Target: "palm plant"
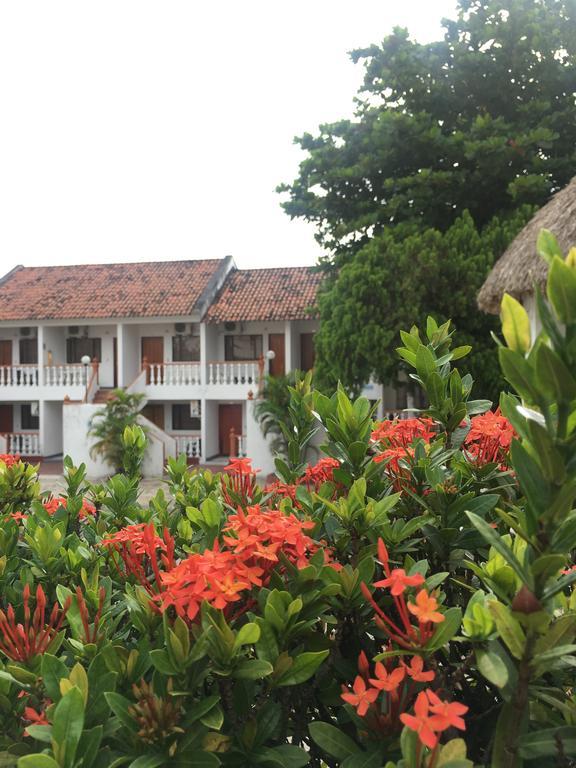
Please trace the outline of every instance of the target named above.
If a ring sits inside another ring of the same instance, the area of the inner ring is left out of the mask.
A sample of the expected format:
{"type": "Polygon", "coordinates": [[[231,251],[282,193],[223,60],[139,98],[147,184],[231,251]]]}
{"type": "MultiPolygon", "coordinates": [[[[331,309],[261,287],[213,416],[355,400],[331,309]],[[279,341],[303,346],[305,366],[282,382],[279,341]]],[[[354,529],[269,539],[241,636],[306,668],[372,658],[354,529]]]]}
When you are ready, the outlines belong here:
{"type": "Polygon", "coordinates": [[[121,389],[116,389],[103,408],[99,409],[90,420],[88,435],[96,439],[90,450],[92,458],[99,456],[113,467],[117,473],[122,471],[124,463],[124,455],[126,448],[123,441],[123,437],[126,427],[131,427],[135,425],[145,397],[143,394],[128,393],[121,389]]]}
{"type": "Polygon", "coordinates": [[[271,443],[271,451],[285,456],[287,451],[287,441],[281,425],[288,421],[288,408],[290,401],[290,392],[289,388],[295,384],[295,373],[291,371],[288,375],[278,376],[266,376],[261,397],[255,405],[254,412],[256,418],[265,437],[272,436],[271,443]]]}

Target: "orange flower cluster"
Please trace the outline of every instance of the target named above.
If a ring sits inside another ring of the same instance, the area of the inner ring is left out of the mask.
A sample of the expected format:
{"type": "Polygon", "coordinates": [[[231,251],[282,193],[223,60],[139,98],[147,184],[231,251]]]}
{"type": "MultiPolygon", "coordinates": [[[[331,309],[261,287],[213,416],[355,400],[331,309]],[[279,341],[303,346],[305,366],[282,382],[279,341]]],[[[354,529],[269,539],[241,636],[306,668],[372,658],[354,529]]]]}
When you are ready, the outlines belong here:
{"type": "Polygon", "coordinates": [[[376,463],[386,462],[386,472],[392,479],[395,490],[401,490],[404,484],[410,481],[410,470],[401,464],[413,456],[414,452],[411,446],[415,440],[420,439],[428,443],[435,435],[432,418],[412,418],[402,420],[396,419],[382,421],[371,434],[372,440],[381,444],[383,450],[373,458],[376,463]]]}
{"type": "Polygon", "coordinates": [[[461,730],[465,730],[465,723],[462,716],[468,711],[468,707],[458,702],[446,702],[441,700],[435,692],[430,689],[418,693],[414,707],[414,715],[402,713],[400,717],[401,722],[412,730],[416,731],[421,742],[431,749],[435,749],[439,741],[439,734],[451,727],[461,730]]]}
{"type": "Polygon", "coordinates": [[[18,454],[0,454],[0,463],[4,463],[7,468],[12,466],[21,460],[21,456],[18,454]]]}
{"type": "Polygon", "coordinates": [[[508,419],[502,415],[499,407],[495,412],[489,411],[481,415],[476,416],[471,419],[471,427],[464,441],[466,456],[478,466],[483,466],[489,463],[498,463],[502,469],[506,469],[506,463],[512,440],[516,435],[515,431],[508,419]]]}
{"type": "Polygon", "coordinates": [[[45,653],[53,639],[59,632],[71,602],[69,597],[62,610],[55,602],[48,618],[46,616],[47,601],[42,586],[38,585],[36,591],[36,603],[33,615],[29,606],[31,592],[30,587],[27,583],[23,591],[23,607],[24,619],[23,623],[17,621],[13,606],[9,604],[6,612],[0,610],[0,651],[6,655],[11,660],[25,663],[36,656],[45,653]]]}
{"type": "Polygon", "coordinates": [[[318,491],[323,484],[327,482],[334,482],[334,470],[341,466],[337,459],[328,458],[321,459],[313,466],[308,466],[305,470],[303,476],[299,478],[295,484],[287,484],[280,481],[275,482],[267,486],[264,490],[271,495],[274,501],[277,502],[283,498],[290,498],[295,504],[295,506],[300,507],[296,499],[296,491],[299,485],[305,485],[309,492],[318,491]]]}
{"type": "Polygon", "coordinates": [[[175,542],[168,529],[164,529],[163,538],[159,537],[152,523],[146,523],[127,526],[101,541],[101,545],[117,555],[114,561],[116,567],[122,578],[127,579],[131,576],[152,595],[159,591],[162,583],[160,564],[164,569],[169,570],[175,567],[174,552],[175,542]],[[119,558],[123,564],[123,570],[120,565],[119,558]],[[160,561],[157,555],[160,551],[160,561]]]}
{"type": "Polygon", "coordinates": [[[230,462],[224,469],[228,474],[223,474],[221,478],[221,488],[224,501],[231,507],[241,506],[245,507],[253,500],[256,487],[256,474],[258,470],[253,470],[250,458],[232,458],[230,462]]]}
{"type": "Polygon", "coordinates": [[[424,589],[418,591],[413,602],[406,602],[404,594],[407,588],[420,586],[425,582],[424,577],[417,573],[409,577],[403,569],[390,569],[388,552],[383,540],[378,540],[378,554],[387,578],[374,583],[376,588],[389,588],[395,606],[397,617],[396,622],[378,606],[366,584],[361,585],[363,593],[376,612],[375,621],[378,627],[387,634],[390,639],[402,647],[409,649],[415,646],[423,647],[433,634],[435,624],[444,622],[444,615],[438,611],[439,606],[436,598],[424,589]],[[411,615],[418,620],[418,628],[412,624],[411,615]]]}
{"type": "MultiPolygon", "coordinates": [[[[53,497],[42,504],[49,515],[54,515],[60,507],[67,508],[67,497],[53,497]]],[[[94,505],[86,499],[83,499],[82,506],[79,513],[79,518],[84,519],[90,516],[94,516],[96,513],[96,509],[94,505]]]]}
{"type": "Polygon", "coordinates": [[[424,660],[419,656],[413,656],[408,664],[402,660],[398,663],[393,659],[389,659],[385,662],[375,662],[374,677],[370,676],[370,665],[363,651],[359,656],[358,665],[359,672],[354,681],[351,692],[345,685],[341,696],[343,700],[353,706],[360,717],[366,718],[367,724],[372,730],[388,734],[393,733],[401,728],[400,713],[406,709],[413,697],[415,683],[430,682],[436,677],[433,670],[424,671],[424,660]],[[377,704],[381,695],[384,695],[381,704],[377,704]]]}
{"type": "Polygon", "coordinates": [[[216,542],[213,549],[191,555],[170,571],[161,575],[162,591],[157,597],[163,609],[173,605],[179,615],[193,621],[198,615],[202,601],[206,600],[215,608],[225,610],[242,599],[245,592],[268,583],[273,570],[278,566],[280,552],[297,567],[305,567],[311,554],[317,551],[319,545],[304,532],[314,526],[313,522],[300,520],[293,515],[286,515],[276,510],[263,510],[257,505],[231,516],[223,532],[224,550],[216,542]]]}

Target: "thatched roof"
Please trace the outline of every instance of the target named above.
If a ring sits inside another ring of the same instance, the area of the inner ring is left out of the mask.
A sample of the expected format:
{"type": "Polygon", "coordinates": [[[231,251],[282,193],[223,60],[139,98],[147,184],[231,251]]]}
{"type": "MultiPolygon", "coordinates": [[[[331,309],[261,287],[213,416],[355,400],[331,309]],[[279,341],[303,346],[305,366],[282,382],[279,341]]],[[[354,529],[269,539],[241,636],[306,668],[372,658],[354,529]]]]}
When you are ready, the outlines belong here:
{"type": "Polygon", "coordinates": [[[537,237],[541,229],[548,229],[555,235],[564,253],[576,244],[576,176],[566,187],[554,195],[548,203],[538,211],[532,219],[521,231],[497,262],[482,287],[477,298],[478,305],[483,311],[498,314],[503,294],[507,292],[518,299],[534,290],[534,285],[545,286],[547,274],[547,264],[538,254],[536,250],[537,237]]]}

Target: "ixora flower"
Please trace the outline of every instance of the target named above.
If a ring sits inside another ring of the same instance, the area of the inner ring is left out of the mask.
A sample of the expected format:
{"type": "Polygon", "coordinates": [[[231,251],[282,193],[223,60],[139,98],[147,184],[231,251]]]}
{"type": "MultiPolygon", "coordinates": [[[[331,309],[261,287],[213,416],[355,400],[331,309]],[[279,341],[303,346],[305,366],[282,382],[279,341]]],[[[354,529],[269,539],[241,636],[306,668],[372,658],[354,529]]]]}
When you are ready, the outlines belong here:
{"type": "Polygon", "coordinates": [[[221,477],[221,487],[223,499],[229,506],[233,507],[240,506],[244,507],[250,503],[254,497],[256,489],[256,475],[259,470],[253,470],[251,459],[247,458],[233,458],[228,465],[224,467],[224,473],[221,477]]]}
{"type": "Polygon", "coordinates": [[[30,609],[30,586],[26,584],[23,591],[23,605],[24,623],[17,621],[13,606],[9,604],[5,612],[0,609],[0,651],[13,661],[26,663],[36,656],[45,653],[53,639],[58,634],[71,603],[71,598],[68,598],[62,610],[55,602],[47,621],[46,616],[47,600],[42,586],[38,584],[35,595],[36,603],[33,615],[30,609]]]}
{"type": "Polygon", "coordinates": [[[361,717],[365,716],[369,708],[377,699],[380,693],[378,689],[368,687],[362,677],[359,674],[354,681],[351,693],[344,685],[341,697],[342,699],[356,708],[357,714],[361,717]]]}
{"type": "Polygon", "coordinates": [[[461,730],[465,730],[465,723],[462,716],[468,711],[468,707],[458,702],[443,702],[432,690],[428,689],[418,694],[414,707],[414,714],[403,713],[399,716],[402,723],[412,730],[416,731],[421,742],[430,749],[434,749],[439,741],[439,734],[449,728],[454,727],[461,730]]]}
{"type": "Polygon", "coordinates": [[[383,443],[385,447],[402,448],[406,448],[412,444],[416,439],[421,439],[428,443],[435,434],[433,430],[434,423],[432,419],[428,418],[411,418],[409,419],[403,419],[385,420],[376,426],[371,435],[372,441],[383,443]]]}
{"type": "Polygon", "coordinates": [[[114,561],[116,567],[122,578],[127,579],[131,576],[152,595],[159,591],[162,580],[160,566],[167,570],[175,567],[174,551],[175,543],[168,529],[164,529],[163,538],[159,538],[153,523],[143,523],[127,526],[101,541],[101,545],[117,555],[114,561]],[[118,557],[123,562],[124,570],[120,566],[118,557]]]}
{"type": "Polygon", "coordinates": [[[412,678],[416,682],[431,682],[435,677],[435,672],[431,670],[429,671],[424,671],[424,661],[422,657],[418,656],[413,656],[409,665],[406,665],[404,661],[400,658],[400,663],[405,669],[408,676],[412,678]]]}
{"type": "Polygon", "coordinates": [[[10,467],[17,463],[21,460],[21,456],[18,454],[0,454],[0,463],[4,464],[6,467],[10,467]]]}
{"type": "Polygon", "coordinates": [[[401,666],[388,671],[384,665],[380,662],[377,662],[375,666],[376,679],[371,678],[370,683],[374,688],[388,692],[395,692],[398,688],[404,679],[406,674],[406,669],[401,666]]]}
{"type": "Polygon", "coordinates": [[[504,468],[512,441],[516,434],[514,429],[508,419],[501,415],[499,407],[495,412],[489,411],[481,415],[476,416],[471,419],[471,427],[464,441],[465,451],[469,459],[478,466],[482,466],[486,464],[496,462],[504,468]]]}
{"type": "Polygon", "coordinates": [[[375,620],[378,627],[384,631],[390,639],[402,647],[408,649],[418,646],[423,647],[433,634],[433,625],[444,621],[444,615],[437,610],[438,606],[437,600],[424,589],[419,590],[414,603],[407,603],[404,594],[407,587],[418,586],[424,582],[422,575],[406,576],[404,569],[395,569],[398,573],[393,577],[393,572],[389,566],[389,555],[383,540],[379,538],[378,545],[378,554],[386,575],[386,579],[375,583],[374,586],[391,587],[391,593],[398,618],[393,619],[383,610],[378,605],[366,584],[361,583],[361,590],[376,612],[375,620]],[[410,615],[416,616],[418,627],[413,626],[410,615]],[[413,583],[408,583],[408,579],[413,583]]]}
{"type": "MultiPolygon", "coordinates": [[[[67,509],[67,503],[68,501],[66,497],[53,497],[42,504],[49,515],[53,515],[62,507],[67,509]]],[[[83,499],[82,506],[79,513],[79,518],[84,519],[90,516],[94,516],[96,513],[96,507],[86,499],[83,499]]]]}

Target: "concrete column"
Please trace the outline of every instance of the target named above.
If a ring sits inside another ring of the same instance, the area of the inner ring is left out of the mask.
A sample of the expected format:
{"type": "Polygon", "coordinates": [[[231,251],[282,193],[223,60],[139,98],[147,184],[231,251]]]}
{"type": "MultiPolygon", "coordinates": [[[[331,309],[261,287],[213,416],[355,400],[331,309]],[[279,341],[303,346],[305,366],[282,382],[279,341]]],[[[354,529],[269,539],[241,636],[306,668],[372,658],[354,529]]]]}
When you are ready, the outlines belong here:
{"type": "MultiPolygon", "coordinates": [[[[207,327],[206,323],[200,323],[200,380],[201,386],[205,386],[207,382],[207,327]]],[[[202,428],[204,431],[204,401],[202,401],[202,428]]],[[[204,455],[204,435],[202,438],[202,452],[204,455]]]]}
{"type": "Polygon", "coordinates": [[[125,355],[124,354],[124,325],[118,322],[116,331],[117,343],[117,354],[118,358],[117,363],[117,384],[120,389],[126,386],[128,382],[125,381],[124,360],[125,355]]]}
{"type": "Polygon", "coordinates": [[[292,323],[288,319],[285,323],[285,328],[284,332],[285,336],[285,371],[287,375],[294,368],[294,364],[292,352],[292,323]]]}
{"type": "Polygon", "coordinates": [[[39,324],[37,331],[37,349],[38,371],[38,383],[41,388],[44,384],[44,366],[45,362],[44,345],[44,327],[39,324]]]}

